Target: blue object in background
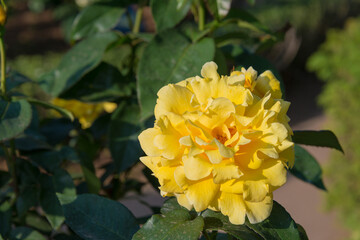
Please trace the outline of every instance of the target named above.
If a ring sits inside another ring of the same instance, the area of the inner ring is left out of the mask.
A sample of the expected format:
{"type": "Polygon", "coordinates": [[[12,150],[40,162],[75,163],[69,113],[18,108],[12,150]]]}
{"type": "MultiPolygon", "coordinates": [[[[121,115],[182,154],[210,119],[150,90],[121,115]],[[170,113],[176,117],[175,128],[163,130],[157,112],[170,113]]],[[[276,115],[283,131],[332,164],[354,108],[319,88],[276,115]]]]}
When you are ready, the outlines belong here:
{"type": "MultiPolygon", "coordinates": [[[[118,23],[114,28],[114,30],[116,30],[120,31],[124,33],[127,33],[132,31],[132,29],[130,29],[130,26],[127,14],[129,14],[130,17],[133,23],[135,22],[136,13],[136,9],[133,9],[135,8],[130,6],[127,8],[127,12],[122,15],[118,23]]],[[[142,23],[140,26],[140,32],[144,31],[144,27],[142,23]]]]}

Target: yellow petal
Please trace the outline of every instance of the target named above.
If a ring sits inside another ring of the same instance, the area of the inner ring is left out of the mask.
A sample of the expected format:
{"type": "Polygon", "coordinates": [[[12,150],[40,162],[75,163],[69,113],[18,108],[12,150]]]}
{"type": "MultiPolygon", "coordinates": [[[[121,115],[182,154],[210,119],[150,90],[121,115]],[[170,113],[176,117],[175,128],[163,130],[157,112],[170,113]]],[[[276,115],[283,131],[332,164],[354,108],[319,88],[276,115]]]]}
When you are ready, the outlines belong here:
{"type": "Polygon", "coordinates": [[[144,157],[140,157],[140,161],[146,166],[153,172],[156,173],[158,171],[159,167],[161,167],[160,163],[162,158],[160,157],[154,157],[146,156],[144,157]]]}
{"type": "Polygon", "coordinates": [[[216,144],[219,150],[219,153],[225,158],[232,158],[234,155],[234,151],[232,149],[225,146],[220,142],[216,139],[214,139],[214,141],[216,144]]]}
{"type": "Polygon", "coordinates": [[[172,179],[164,179],[163,183],[160,187],[160,190],[164,192],[171,193],[179,193],[183,192],[183,189],[177,185],[176,180],[175,182],[174,177],[170,178],[172,179]]]}
{"type": "Polygon", "coordinates": [[[255,224],[261,222],[270,216],[270,215],[272,208],[273,202],[272,198],[272,194],[270,194],[266,196],[262,202],[253,202],[245,201],[246,209],[246,214],[250,222],[250,223],[255,224]]]}
{"type": "Polygon", "coordinates": [[[236,179],[242,176],[244,174],[239,170],[238,166],[237,166],[232,163],[228,161],[224,161],[218,164],[214,164],[212,174],[213,172],[214,183],[220,184],[225,182],[231,179],[236,179]]]}
{"type": "Polygon", "coordinates": [[[189,156],[183,156],[184,169],[186,178],[187,178],[194,181],[202,179],[210,175],[210,174],[212,170],[212,165],[213,164],[209,163],[207,159],[203,159],[202,157],[198,155],[193,157],[194,156],[187,157],[189,156]]]}
{"type": "Polygon", "coordinates": [[[160,156],[161,154],[161,150],[154,146],[154,139],[157,135],[161,134],[161,130],[156,128],[150,128],[145,130],[138,136],[138,137],[141,147],[146,154],[146,155],[151,156],[160,156]]]}
{"type": "Polygon", "coordinates": [[[194,102],[194,94],[190,90],[184,87],[178,85],[170,84],[165,86],[158,91],[158,98],[156,106],[154,111],[156,119],[163,115],[165,115],[170,112],[180,115],[188,111],[192,111],[197,110],[191,102],[194,102]]]}
{"type": "Polygon", "coordinates": [[[229,219],[232,224],[244,224],[245,220],[246,207],[242,198],[242,195],[222,192],[219,201],[219,207],[224,215],[229,216],[229,219]]]}
{"type": "Polygon", "coordinates": [[[202,115],[198,118],[198,122],[202,125],[212,129],[223,124],[230,116],[233,113],[235,113],[235,107],[234,105],[229,99],[221,97],[222,98],[217,98],[212,101],[208,108],[206,113],[202,115]]]}
{"type": "Polygon", "coordinates": [[[211,163],[216,164],[220,163],[222,160],[222,156],[219,151],[218,149],[214,150],[209,150],[205,151],[205,155],[206,154],[208,158],[211,163]]]}
{"type": "Polygon", "coordinates": [[[166,158],[171,159],[173,159],[179,154],[180,148],[179,140],[174,136],[172,135],[167,135],[159,134],[161,135],[157,135],[154,139],[154,144],[158,149],[162,150],[162,151],[161,155],[166,158]]]}
{"type": "Polygon", "coordinates": [[[230,180],[226,182],[222,184],[221,183],[220,191],[223,192],[231,193],[242,194],[243,192],[243,187],[244,181],[238,180],[230,180]]]}
{"type": "Polygon", "coordinates": [[[269,191],[269,188],[267,184],[266,185],[264,181],[260,181],[259,180],[255,181],[245,181],[244,184],[244,190],[243,194],[244,200],[251,202],[260,202],[264,200],[269,191]]]}
{"type": "Polygon", "coordinates": [[[258,77],[256,83],[255,89],[263,96],[269,91],[270,91],[273,98],[280,99],[282,96],[280,85],[280,83],[275,77],[271,71],[267,70],[258,77]]]}
{"type": "Polygon", "coordinates": [[[188,200],[185,194],[175,194],[176,197],[179,204],[184,207],[188,209],[190,211],[193,207],[188,200]]]}
{"type": "Polygon", "coordinates": [[[269,160],[264,163],[263,167],[262,174],[266,177],[269,184],[274,187],[279,187],[286,183],[286,176],[287,172],[285,168],[283,163],[279,160],[269,160]]]}
{"type": "Polygon", "coordinates": [[[178,186],[180,186],[183,190],[187,189],[189,184],[189,180],[186,178],[184,168],[183,166],[180,166],[176,168],[174,172],[174,178],[178,186]]]}
{"type": "Polygon", "coordinates": [[[204,64],[201,70],[201,74],[204,78],[213,79],[211,80],[216,80],[220,78],[219,74],[217,72],[218,67],[216,63],[212,61],[204,64]]]}
{"type": "Polygon", "coordinates": [[[214,183],[212,178],[210,176],[209,178],[194,182],[188,186],[188,188],[186,192],[187,199],[189,200],[190,204],[192,204],[197,212],[199,212],[205,210],[213,200],[214,198],[217,194],[220,186],[219,185],[214,183]]]}

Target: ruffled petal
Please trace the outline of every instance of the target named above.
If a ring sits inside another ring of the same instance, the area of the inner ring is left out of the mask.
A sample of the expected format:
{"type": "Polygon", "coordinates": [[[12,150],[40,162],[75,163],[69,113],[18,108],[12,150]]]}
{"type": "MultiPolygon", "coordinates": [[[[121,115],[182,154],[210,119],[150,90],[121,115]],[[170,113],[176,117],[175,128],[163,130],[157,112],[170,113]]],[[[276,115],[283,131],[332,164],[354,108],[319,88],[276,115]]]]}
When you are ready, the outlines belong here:
{"type": "Polygon", "coordinates": [[[202,179],[209,176],[213,168],[212,169],[212,164],[206,159],[205,159],[198,155],[199,156],[183,156],[184,169],[186,178],[187,178],[194,181],[202,179]]]}
{"type": "Polygon", "coordinates": [[[161,130],[157,128],[149,128],[145,130],[144,130],[138,137],[141,147],[146,154],[146,155],[151,156],[161,156],[161,150],[157,148],[154,144],[154,140],[157,135],[161,134],[161,130]]]}
{"type": "Polygon", "coordinates": [[[179,204],[184,207],[188,209],[190,211],[193,207],[188,200],[186,196],[186,194],[175,194],[176,197],[179,204]]]}
{"type": "Polygon", "coordinates": [[[272,97],[276,99],[280,99],[282,96],[281,88],[280,87],[280,83],[275,77],[271,71],[268,70],[264,72],[257,78],[255,89],[259,94],[260,95],[265,95],[269,90],[271,93],[272,97]]]}
{"type": "Polygon", "coordinates": [[[190,204],[192,204],[197,212],[199,212],[205,210],[213,200],[214,198],[217,194],[220,186],[219,185],[214,183],[212,178],[209,178],[198,181],[192,183],[192,184],[188,186],[188,188],[186,192],[187,199],[189,200],[190,204]]]}
{"type": "Polygon", "coordinates": [[[239,178],[244,174],[238,169],[240,168],[233,163],[228,161],[223,161],[222,163],[216,164],[213,165],[213,169],[212,174],[213,172],[214,183],[219,183],[217,184],[223,183],[231,179],[235,179],[239,178]]]}
{"type": "Polygon", "coordinates": [[[273,205],[272,194],[270,194],[266,196],[262,202],[253,202],[245,201],[246,209],[246,214],[250,222],[250,223],[255,224],[261,222],[270,216],[271,211],[273,205]]]}
{"type": "Polygon", "coordinates": [[[244,200],[251,202],[259,202],[263,201],[266,196],[269,192],[269,188],[267,184],[263,181],[258,181],[260,180],[256,181],[245,181],[244,184],[244,190],[243,194],[244,200]]]}
{"type": "Polygon", "coordinates": [[[218,67],[216,63],[212,61],[204,64],[201,70],[201,75],[205,78],[209,79],[216,80],[220,78],[219,74],[217,72],[218,67]]]}
{"type": "Polygon", "coordinates": [[[236,224],[244,224],[245,220],[246,208],[244,202],[242,198],[242,195],[222,192],[219,201],[219,207],[224,215],[229,216],[229,219],[231,223],[236,224]]]}
{"type": "Polygon", "coordinates": [[[262,173],[266,178],[269,184],[274,187],[279,187],[285,184],[287,175],[286,177],[287,172],[282,161],[278,160],[269,160],[264,163],[262,173]]]}
{"type": "Polygon", "coordinates": [[[165,115],[170,112],[181,115],[182,114],[189,111],[196,111],[196,101],[193,100],[195,96],[190,90],[184,87],[178,85],[170,84],[165,86],[159,90],[157,103],[154,111],[156,119],[157,119],[163,115],[165,115]]]}

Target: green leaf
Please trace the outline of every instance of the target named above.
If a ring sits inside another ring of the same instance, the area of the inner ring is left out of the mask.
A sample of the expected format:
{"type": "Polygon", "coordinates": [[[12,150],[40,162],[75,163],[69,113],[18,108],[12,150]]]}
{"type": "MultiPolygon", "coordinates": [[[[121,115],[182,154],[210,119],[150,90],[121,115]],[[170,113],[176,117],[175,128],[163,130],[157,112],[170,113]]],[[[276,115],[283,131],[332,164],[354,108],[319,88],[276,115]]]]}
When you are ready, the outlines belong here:
{"type": "Polygon", "coordinates": [[[3,237],[7,236],[11,229],[11,220],[12,214],[11,205],[10,201],[6,201],[1,204],[0,205],[0,235],[5,236],[3,237]]]}
{"type": "Polygon", "coordinates": [[[7,91],[9,91],[25,83],[30,82],[31,82],[31,80],[25,76],[15,71],[11,71],[11,72],[7,74],[6,79],[6,87],[7,91]]]}
{"type": "Polygon", "coordinates": [[[64,170],[58,169],[53,176],[41,175],[40,182],[42,186],[40,194],[40,204],[44,211],[46,217],[54,230],[58,229],[61,226],[65,219],[62,208],[58,199],[55,193],[60,193],[66,196],[76,196],[76,191],[71,176],[64,170]]]}
{"type": "Polygon", "coordinates": [[[187,209],[180,205],[179,205],[176,198],[174,197],[173,197],[166,200],[161,208],[161,213],[164,214],[171,212],[175,210],[185,210],[187,209]]]}
{"type": "Polygon", "coordinates": [[[42,167],[43,168],[47,171],[51,173],[58,169],[60,166],[63,160],[61,153],[58,151],[49,150],[51,151],[37,151],[31,152],[27,155],[33,162],[35,164],[42,167]]]}
{"type": "Polygon", "coordinates": [[[225,19],[221,21],[220,25],[216,28],[212,35],[214,36],[217,46],[219,47],[227,45],[234,45],[238,46],[247,47],[251,52],[255,52],[262,44],[270,39],[276,40],[277,38],[268,28],[256,19],[253,15],[246,11],[241,9],[232,8],[229,12],[225,19]]]}
{"type": "Polygon", "coordinates": [[[137,231],[139,227],[136,222],[135,218],[129,210],[120,203],[101,197],[95,195],[87,194],[80,195],[76,197],[59,194],[57,195],[62,205],[67,223],[72,230],[78,235],[85,240],[105,239],[118,240],[126,240],[131,239],[132,235],[137,231]]]}
{"type": "Polygon", "coordinates": [[[192,0],[184,0],[180,1],[172,0],[151,0],[150,4],[153,16],[156,23],[156,27],[158,32],[174,27],[177,24],[185,17],[189,10],[192,2],[192,0]]]}
{"type": "Polygon", "coordinates": [[[44,90],[47,93],[54,97],[59,96],[64,91],[70,88],[76,83],[87,73],[100,64],[103,54],[109,45],[118,39],[117,33],[112,32],[108,32],[95,35],[84,40],[77,44],[69,51],[65,55],[56,69],[42,77],[40,80],[40,85],[44,90]]]}
{"type": "Polygon", "coordinates": [[[41,134],[45,136],[48,143],[52,145],[56,145],[67,139],[69,136],[70,131],[74,129],[75,128],[75,124],[68,119],[64,118],[57,118],[55,119],[49,119],[43,123],[40,130],[41,134]]]}
{"type": "Polygon", "coordinates": [[[97,155],[100,148],[100,146],[96,143],[92,137],[92,136],[84,134],[81,134],[78,138],[78,140],[76,146],[77,156],[78,154],[81,164],[81,168],[83,172],[89,192],[92,193],[98,193],[101,188],[101,182],[97,177],[95,174],[95,169],[93,163],[93,162],[97,155]]]}
{"type": "Polygon", "coordinates": [[[115,163],[115,169],[117,172],[121,172],[125,170],[131,166],[138,161],[143,152],[142,151],[137,137],[140,133],[141,129],[139,125],[140,113],[139,105],[131,105],[119,106],[116,111],[112,114],[110,124],[108,135],[109,142],[109,146],[111,153],[113,159],[115,163]]]}
{"type": "Polygon", "coordinates": [[[208,3],[209,8],[211,12],[217,19],[225,17],[228,13],[231,8],[231,6],[232,0],[209,0],[208,3]]]}
{"type": "Polygon", "coordinates": [[[295,143],[322,147],[327,147],[336,149],[344,153],[344,152],[337,138],[333,132],[328,130],[322,130],[320,131],[294,131],[294,135],[292,138],[295,143]]]}
{"type": "Polygon", "coordinates": [[[303,227],[299,224],[297,224],[297,227],[300,233],[301,239],[302,240],[309,240],[307,235],[303,227]]]}
{"type": "Polygon", "coordinates": [[[225,55],[223,53],[220,48],[217,48],[215,54],[214,58],[214,62],[218,65],[218,73],[221,75],[228,75],[229,73],[228,69],[225,55]]]}
{"type": "Polygon", "coordinates": [[[63,108],[48,102],[47,102],[32,98],[26,98],[26,99],[29,103],[43,107],[48,109],[52,109],[56,111],[62,115],[63,116],[71,120],[72,121],[74,121],[74,117],[72,113],[66,109],[63,108]]]}
{"type": "Polygon", "coordinates": [[[231,8],[225,20],[234,21],[236,21],[238,26],[242,28],[261,33],[272,34],[272,33],[267,26],[262,23],[252,14],[250,12],[243,9],[237,8],[231,8]]]}
{"type": "Polygon", "coordinates": [[[46,238],[38,232],[30,228],[26,227],[17,227],[11,231],[10,238],[9,240],[46,240],[46,238]]]}
{"type": "Polygon", "coordinates": [[[18,158],[16,161],[16,168],[19,180],[18,184],[19,190],[19,194],[16,200],[17,215],[21,218],[25,215],[29,208],[33,207],[38,205],[38,196],[40,191],[40,187],[38,183],[39,175],[40,177],[40,172],[38,168],[34,166],[31,162],[23,159],[18,158]]]}
{"type": "Polygon", "coordinates": [[[10,102],[0,100],[0,133],[1,131],[0,140],[1,141],[7,140],[15,137],[21,133],[29,126],[31,122],[32,114],[31,106],[26,100],[22,100],[10,102]]]}
{"type": "Polygon", "coordinates": [[[98,3],[86,7],[78,14],[73,23],[70,36],[72,41],[76,41],[89,36],[93,35],[97,33],[101,33],[109,30],[116,26],[116,25],[126,10],[117,4],[111,3],[98,3]]]}
{"type": "Polygon", "coordinates": [[[273,206],[272,211],[270,215],[267,219],[260,223],[255,224],[251,224],[248,222],[246,222],[246,225],[255,232],[261,236],[265,239],[270,240],[301,240],[300,233],[295,222],[288,213],[280,204],[273,200],[273,206]]]}
{"type": "Polygon", "coordinates": [[[51,226],[46,220],[46,219],[40,216],[36,213],[31,212],[25,215],[25,222],[27,226],[31,227],[40,231],[43,232],[49,233],[53,230],[51,226]]]}
{"type": "Polygon", "coordinates": [[[185,240],[197,240],[200,235],[204,225],[204,219],[200,216],[196,216],[193,220],[193,218],[187,210],[174,210],[163,215],[153,215],[134,236],[132,240],[157,240],[162,239],[185,240]]]}
{"type": "Polygon", "coordinates": [[[160,88],[169,83],[176,83],[189,77],[199,75],[203,64],[213,59],[215,54],[215,45],[213,39],[205,38],[197,42],[192,42],[177,30],[167,30],[154,37],[144,50],[143,55],[140,61],[137,74],[138,78],[138,93],[141,109],[141,115],[143,119],[145,119],[153,114],[154,107],[156,102],[157,93],[160,88]]]}
{"type": "Polygon", "coordinates": [[[319,164],[313,156],[306,150],[300,146],[296,144],[295,145],[295,162],[294,166],[290,170],[291,173],[298,178],[315,186],[323,190],[327,190],[326,189],[323,182],[322,176],[322,172],[321,168],[319,164]]]}
{"type": "Polygon", "coordinates": [[[219,230],[224,231],[234,237],[238,239],[255,240],[263,240],[263,238],[256,233],[251,229],[245,225],[235,225],[231,223],[230,222],[227,216],[225,216],[220,212],[215,212],[209,209],[204,211],[202,215],[204,218],[205,225],[204,229],[211,230],[219,230]]]}
{"type": "Polygon", "coordinates": [[[109,101],[113,100],[117,98],[131,95],[131,86],[125,81],[125,77],[120,73],[118,69],[111,65],[103,62],[93,70],[87,74],[82,78],[72,87],[61,94],[60,97],[66,99],[76,99],[87,102],[109,101]]]}

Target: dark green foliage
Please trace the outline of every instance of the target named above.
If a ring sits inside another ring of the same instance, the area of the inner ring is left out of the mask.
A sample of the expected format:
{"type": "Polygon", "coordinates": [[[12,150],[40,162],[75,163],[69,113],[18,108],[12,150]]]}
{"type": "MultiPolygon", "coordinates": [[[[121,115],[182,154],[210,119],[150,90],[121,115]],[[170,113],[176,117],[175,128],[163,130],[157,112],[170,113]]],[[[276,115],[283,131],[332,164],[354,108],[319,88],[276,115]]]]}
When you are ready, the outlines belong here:
{"type": "Polygon", "coordinates": [[[0,125],[0,130],[1,134],[0,137],[0,141],[8,140],[17,136],[25,130],[30,124],[32,116],[32,112],[30,104],[25,100],[21,100],[14,102],[10,102],[0,99],[0,116],[1,120],[0,125]]]}
{"type": "Polygon", "coordinates": [[[334,133],[328,130],[324,130],[320,131],[294,131],[293,141],[296,143],[309,145],[321,147],[327,147],[336,149],[342,152],[343,152],[343,150],[337,138],[334,133]]]}
{"type": "Polygon", "coordinates": [[[126,240],[131,239],[132,235],[137,231],[139,227],[136,222],[135,218],[128,209],[118,202],[94,195],[85,194],[77,196],[73,196],[58,194],[58,197],[61,203],[67,223],[73,231],[75,231],[79,236],[85,240],[105,239],[122,240],[126,240]]]}
{"type": "Polygon", "coordinates": [[[294,166],[290,169],[290,171],[293,175],[306,182],[308,182],[319,188],[323,190],[326,190],[322,178],[322,172],[321,168],[319,164],[314,157],[303,148],[298,145],[295,145],[295,162],[294,166]]]}

